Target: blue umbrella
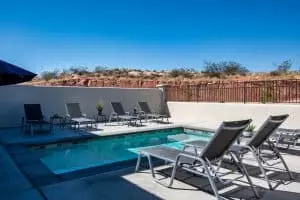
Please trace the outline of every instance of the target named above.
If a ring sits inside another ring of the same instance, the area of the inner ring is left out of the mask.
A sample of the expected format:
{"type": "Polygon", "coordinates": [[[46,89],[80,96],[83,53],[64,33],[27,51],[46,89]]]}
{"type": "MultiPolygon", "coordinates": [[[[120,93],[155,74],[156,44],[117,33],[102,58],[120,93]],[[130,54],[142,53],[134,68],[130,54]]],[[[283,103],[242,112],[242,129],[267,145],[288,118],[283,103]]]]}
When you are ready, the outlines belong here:
{"type": "Polygon", "coordinates": [[[20,83],[32,80],[32,79],[37,75],[33,73],[23,69],[19,67],[1,60],[0,61],[0,85],[7,85],[20,83]]]}

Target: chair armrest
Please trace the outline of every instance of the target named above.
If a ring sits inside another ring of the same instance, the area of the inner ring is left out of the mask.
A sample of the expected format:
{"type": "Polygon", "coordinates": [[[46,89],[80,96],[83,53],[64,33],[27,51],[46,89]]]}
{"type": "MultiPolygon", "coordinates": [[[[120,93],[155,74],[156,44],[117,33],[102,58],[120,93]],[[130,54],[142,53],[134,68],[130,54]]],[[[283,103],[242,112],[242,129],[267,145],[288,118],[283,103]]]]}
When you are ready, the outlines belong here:
{"type": "Polygon", "coordinates": [[[202,147],[197,147],[197,146],[190,144],[186,144],[185,142],[184,146],[184,150],[187,148],[185,147],[189,147],[193,149],[195,154],[197,155],[198,153],[197,149],[199,148],[199,149],[202,147]]]}
{"type": "Polygon", "coordinates": [[[180,158],[184,157],[187,158],[193,159],[193,160],[201,162],[203,165],[204,162],[200,157],[196,155],[192,155],[183,153],[181,153],[176,157],[176,161],[175,165],[179,165],[178,164],[180,160],[180,158]]]}

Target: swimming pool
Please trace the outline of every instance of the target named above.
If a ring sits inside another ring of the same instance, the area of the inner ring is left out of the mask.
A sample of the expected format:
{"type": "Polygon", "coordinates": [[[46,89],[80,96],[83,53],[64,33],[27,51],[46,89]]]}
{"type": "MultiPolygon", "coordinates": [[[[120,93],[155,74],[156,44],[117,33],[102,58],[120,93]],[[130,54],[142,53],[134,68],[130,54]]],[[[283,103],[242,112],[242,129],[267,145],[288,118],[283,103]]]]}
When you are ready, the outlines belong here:
{"type": "Polygon", "coordinates": [[[115,136],[110,136],[77,143],[79,144],[66,143],[51,145],[46,145],[46,148],[40,149],[35,148],[32,150],[42,152],[42,155],[40,159],[43,164],[55,174],[60,174],[72,172],[78,170],[85,169],[98,166],[102,166],[115,163],[116,164],[125,161],[136,159],[138,150],[141,148],[158,145],[165,145],[170,147],[179,149],[183,148],[182,142],[197,140],[209,140],[211,134],[204,131],[194,131],[181,128],[174,128],[170,129],[159,130],[115,136]]]}

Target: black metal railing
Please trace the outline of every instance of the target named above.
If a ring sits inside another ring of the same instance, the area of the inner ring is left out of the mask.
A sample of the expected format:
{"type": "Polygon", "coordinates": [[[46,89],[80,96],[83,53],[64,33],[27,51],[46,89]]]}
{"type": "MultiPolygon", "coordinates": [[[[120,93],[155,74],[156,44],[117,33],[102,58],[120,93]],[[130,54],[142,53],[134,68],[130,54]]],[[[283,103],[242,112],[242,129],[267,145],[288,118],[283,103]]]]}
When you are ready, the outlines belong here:
{"type": "Polygon", "coordinates": [[[207,102],[241,102],[245,103],[249,102],[262,103],[300,103],[300,79],[290,79],[288,80],[278,80],[258,81],[236,82],[227,82],[205,83],[194,85],[173,86],[169,86],[167,91],[168,101],[184,101],[207,102]]]}

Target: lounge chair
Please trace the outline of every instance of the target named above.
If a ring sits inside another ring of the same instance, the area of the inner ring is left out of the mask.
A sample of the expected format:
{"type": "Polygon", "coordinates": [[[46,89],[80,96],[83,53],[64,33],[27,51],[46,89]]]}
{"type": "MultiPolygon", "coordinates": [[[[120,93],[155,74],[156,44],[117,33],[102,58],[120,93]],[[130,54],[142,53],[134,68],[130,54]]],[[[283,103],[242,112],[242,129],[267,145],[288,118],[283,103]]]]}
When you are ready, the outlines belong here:
{"type": "Polygon", "coordinates": [[[142,116],[144,116],[147,122],[148,119],[152,119],[156,120],[161,119],[162,122],[164,118],[165,118],[168,123],[169,121],[168,116],[166,115],[164,115],[152,112],[152,111],[149,106],[147,102],[138,102],[139,108],[140,106],[142,116]]]}
{"type": "Polygon", "coordinates": [[[294,179],[287,165],[275,144],[269,140],[270,135],[287,119],[288,115],[279,115],[277,116],[270,116],[260,128],[256,133],[246,144],[242,145],[233,145],[229,150],[242,158],[245,153],[251,152],[253,156],[256,160],[263,176],[269,187],[271,191],[273,188],[266,173],[264,166],[266,165],[271,166],[275,164],[282,163],[290,179],[294,179]],[[271,154],[266,152],[262,152],[262,147],[265,142],[267,142],[268,146],[272,152],[271,154]],[[280,161],[272,164],[267,162],[271,159],[280,161]]]}
{"type": "MultiPolygon", "coordinates": [[[[234,145],[228,150],[237,155],[242,160],[243,155],[249,152],[252,152],[252,154],[255,158],[265,179],[269,187],[272,191],[273,188],[265,171],[263,164],[270,165],[266,159],[264,158],[266,153],[263,154],[261,150],[263,143],[267,142],[268,146],[272,151],[274,153],[270,156],[273,158],[278,158],[283,164],[291,180],[293,177],[279,151],[274,143],[269,140],[270,135],[285,121],[288,115],[280,115],[276,116],[270,116],[255,134],[246,144],[242,145],[234,145]]],[[[189,147],[193,147],[195,152],[197,149],[201,149],[205,146],[207,142],[198,140],[200,141],[194,141],[184,144],[189,147]]]]}
{"type": "Polygon", "coordinates": [[[66,110],[67,116],[71,122],[71,124],[75,124],[75,130],[77,125],[77,129],[79,129],[81,125],[85,124],[87,125],[91,125],[92,128],[93,124],[96,128],[96,121],[93,119],[87,118],[87,115],[81,112],[81,109],[79,103],[66,103],[65,106],[66,106],[66,110]]]}
{"type": "Polygon", "coordinates": [[[22,130],[25,126],[25,131],[27,126],[28,127],[30,131],[31,136],[32,135],[34,134],[33,127],[35,126],[39,126],[41,131],[42,128],[44,124],[45,125],[49,126],[49,132],[53,131],[52,130],[52,124],[45,120],[45,118],[43,115],[40,104],[24,104],[24,107],[25,117],[22,118],[22,130]]]}
{"type": "Polygon", "coordinates": [[[292,129],[278,128],[274,134],[272,135],[272,139],[277,147],[284,147],[284,145],[286,149],[289,149],[292,143],[293,148],[294,147],[297,145],[300,138],[300,129],[292,129]]]}
{"type": "Polygon", "coordinates": [[[128,126],[131,124],[137,124],[137,120],[139,120],[141,125],[141,118],[137,115],[131,115],[131,113],[129,112],[125,112],[125,111],[121,103],[122,102],[111,102],[112,109],[113,111],[110,116],[109,118],[109,122],[110,122],[114,119],[118,121],[119,122],[126,122],[128,126]]]}
{"type": "Polygon", "coordinates": [[[180,168],[189,172],[199,175],[207,177],[209,180],[210,184],[217,199],[222,199],[215,184],[215,180],[225,184],[231,183],[233,181],[244,176],[245,175],[256,197],[260,197],[254,187],[246,169],[238,157],[233,154],[230,154],[236,166],[239,166],[239,169],[243,176],[238,177],[233,180],[223,180],[221,175],[219,171],[220,167],[223,157],[227,152],[229,148],[239,135],[244,131],[246,127],[250,124],[251,120],[242,120],[244,121],[223,122],[212,138],[203,149],[202,151],[198,153],[175,149],[164,146],[158,146],[146,148],[140,150],[137,162],[136,168],[136,172],[138,172],[142,156],[146,156],[148,159],[150,169],[153,177],[155,181],[167,187],[171,187],[176,174],[177,169],[180,168]],[[173,167],[171,176],[168,184],[163,183],[155,177],[155,173],[152,162],[152,157],[169,162],[173,167]]]}

